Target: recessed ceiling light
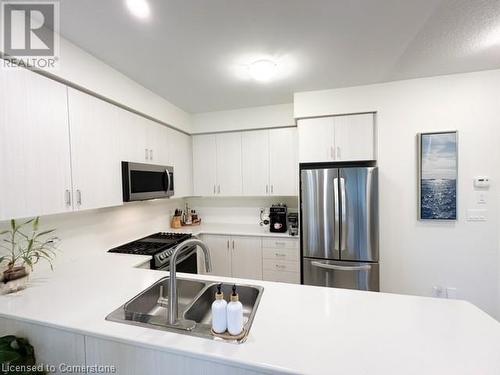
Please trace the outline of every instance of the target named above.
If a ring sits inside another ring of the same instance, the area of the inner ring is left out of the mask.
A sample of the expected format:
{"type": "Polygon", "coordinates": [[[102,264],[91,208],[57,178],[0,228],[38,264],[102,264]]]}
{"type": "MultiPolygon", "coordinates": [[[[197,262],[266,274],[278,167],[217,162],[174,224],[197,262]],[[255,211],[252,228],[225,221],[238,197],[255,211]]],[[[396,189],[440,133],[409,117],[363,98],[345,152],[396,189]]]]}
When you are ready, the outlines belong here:
{"type": "Polygon", "coordinates": [[[264,59],[255,61],[248,66],[248,70],[251,77],[255,80],[261,82],[267,82],[271,80],[276,75],[277,71],[277,64],[270,60],[264,59]]]}
{"type": "Polygon", "coordinates": [[[150,14],[150,7],[147,1],[145,0],[126,0],[126,4],[129,10],[132,14],[138,18],[142,19],[146,19],[149,18],[150,14]]]}

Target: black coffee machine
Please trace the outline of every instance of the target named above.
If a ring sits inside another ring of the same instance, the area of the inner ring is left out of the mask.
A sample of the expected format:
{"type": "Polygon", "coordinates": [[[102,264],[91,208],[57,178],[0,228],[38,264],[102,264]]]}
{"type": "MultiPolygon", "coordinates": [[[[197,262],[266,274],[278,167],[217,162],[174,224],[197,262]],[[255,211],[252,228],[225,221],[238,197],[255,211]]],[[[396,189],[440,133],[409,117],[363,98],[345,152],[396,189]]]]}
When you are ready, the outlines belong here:
{"type": "Polygon", "coordinates": [[[270,222],[270,232],[283,233],[287,231],[287,206],[284,204],[278,204],[276,205],[272,205],[269,216],[270,222]]]}

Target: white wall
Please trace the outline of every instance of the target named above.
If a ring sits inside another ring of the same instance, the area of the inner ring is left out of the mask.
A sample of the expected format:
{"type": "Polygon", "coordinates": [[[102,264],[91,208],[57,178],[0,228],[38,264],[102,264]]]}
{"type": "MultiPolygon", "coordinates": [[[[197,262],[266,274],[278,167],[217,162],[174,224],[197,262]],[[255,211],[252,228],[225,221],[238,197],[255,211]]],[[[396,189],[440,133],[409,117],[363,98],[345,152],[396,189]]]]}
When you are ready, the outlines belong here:
{"type": "MultiPolygon", "coordinates": [[[[57,70],[51,70],[47,72],[105,97],[120,104],[124,105],[154,118],[180,130],[190,133],[192,129],[191,120],[191,115],[126,76],[65,39],[60,38],[60,58],[57,70]]],[[[140,58],[137,63],[142,63],[140,58]]]]}
{"type": "Polygon", "coordinates": [[[193,134],[199,133],[212,132],[241,130],[288,126],[296,124],[293,117],[293,103],[286,104],[245,108],[233,110],[212,112],[193,114],[193,126],[192,128],[193,134]]]}
{"type": "MultiPolygon", "coordinates": [[[[41,218],[41,225],[43,229],[56,229],[55,235],[61,239],[58,256],[55,263],[56,267],[65,264],[77,262],[83,254],[94,254],[98,252],[105,252],[109,249],[127,242],[161,231],[168,231],[170,227],[170,216],[176,208],[182,208],[185,202],[181,199],[164,199],[141,202],[133,202],[117,207],[46,216],[41,218]]],[[[7,228],[10,222],[0,222],[0,231],[7,228]]],[[[47,264],[41,262],[39,269],[43,271],[48,268],[47,264]]]]}
{"type": "Polygon", "coordinates": [[[380,176],[380,221],[381,287],[382,291],[431,296],[433,285],[456,287],[460,297],[468,300],[500,319],[498,208],[500,161],[500,70],[466,74],[453,75],[341,89],[296,93],[294,100],[295,118],[321,115],[377,111],[378,141],[380,176]],[[417,166],[416,133],[424,131],[449,130],[459,130],[459,157],[458,222],[417,222],[417,166]],[[490,175],[492,182],[487,206],[489,218],[487,222],[469,222],[465,220],[466,209],[477,207],[472,181],[474,175],[490,175]]]}
{"type": "Polygon", "coordinates": [[[187,198],[188,204],[198,212],[202,218],[203,223],[226,223],[241,224],[258,225],[260,220],[259,216],[260,208],[265,208],[267,211],[272,204],[285,203],[291,211],[296,211],[298,206],[298,199],[293,197],[248,197],[214,198],[196,198],[187,198]]]}

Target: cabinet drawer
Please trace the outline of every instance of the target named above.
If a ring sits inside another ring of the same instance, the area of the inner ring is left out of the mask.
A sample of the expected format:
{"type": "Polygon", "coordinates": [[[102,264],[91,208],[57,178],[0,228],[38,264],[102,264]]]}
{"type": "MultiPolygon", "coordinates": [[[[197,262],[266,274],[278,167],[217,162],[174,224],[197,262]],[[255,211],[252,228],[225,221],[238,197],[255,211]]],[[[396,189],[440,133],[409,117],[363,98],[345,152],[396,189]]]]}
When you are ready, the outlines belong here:
{"type": "Polygon", "coordinates": [[[295,272],[299,274],[300,270],[299,262],[277,260],[263,259],[263,269],[266,270],[278,271],[289,272],[295,272]]]}
{"type": "Polygon", "coordinates": [[[292,248],[263,248],[263,259],[277,260],[290,261],[299,262],[299,250],[292,248]]]}
{"type": "Polygon", "coordinates": [[[263,247],[265,248],[278,249],[299,249],[299,243],[298,239],[276,238],[263,238],[263,247]]]}
{"type": "Polygon", "coordinates": [[[264,270],[263,273],[263,280],[268,281],[279,282],[283,282],[296,284],[300,284],[300,274],[296,272],[292,272],[268,270],[264,270]]]}

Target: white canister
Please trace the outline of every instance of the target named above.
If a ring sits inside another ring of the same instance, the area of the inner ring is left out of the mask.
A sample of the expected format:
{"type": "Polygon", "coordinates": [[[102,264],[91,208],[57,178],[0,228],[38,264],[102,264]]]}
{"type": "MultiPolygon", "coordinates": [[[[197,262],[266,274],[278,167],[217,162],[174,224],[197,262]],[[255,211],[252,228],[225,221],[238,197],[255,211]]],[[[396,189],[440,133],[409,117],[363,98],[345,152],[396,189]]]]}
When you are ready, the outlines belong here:
{"type": "Polygon", "coordinates": [[[227,329],[230,335],[234,336],[238,335],[242,332],[243,328],[243,308],[238,295],[236,292],[236,285],[233,285],[233,292],[230,298],[230,302],[227,306],[227,329]]]}
{"type": "Polygon", "coordinates": [[[221,290],[222,285],[220,283],[217,287],[217,291],[215,295],[215,299],[211,306],[212,318],[212,330],[216,333],[224,333],[227,328],[227,303],[224,299],[223,294],[221,290]]]}

